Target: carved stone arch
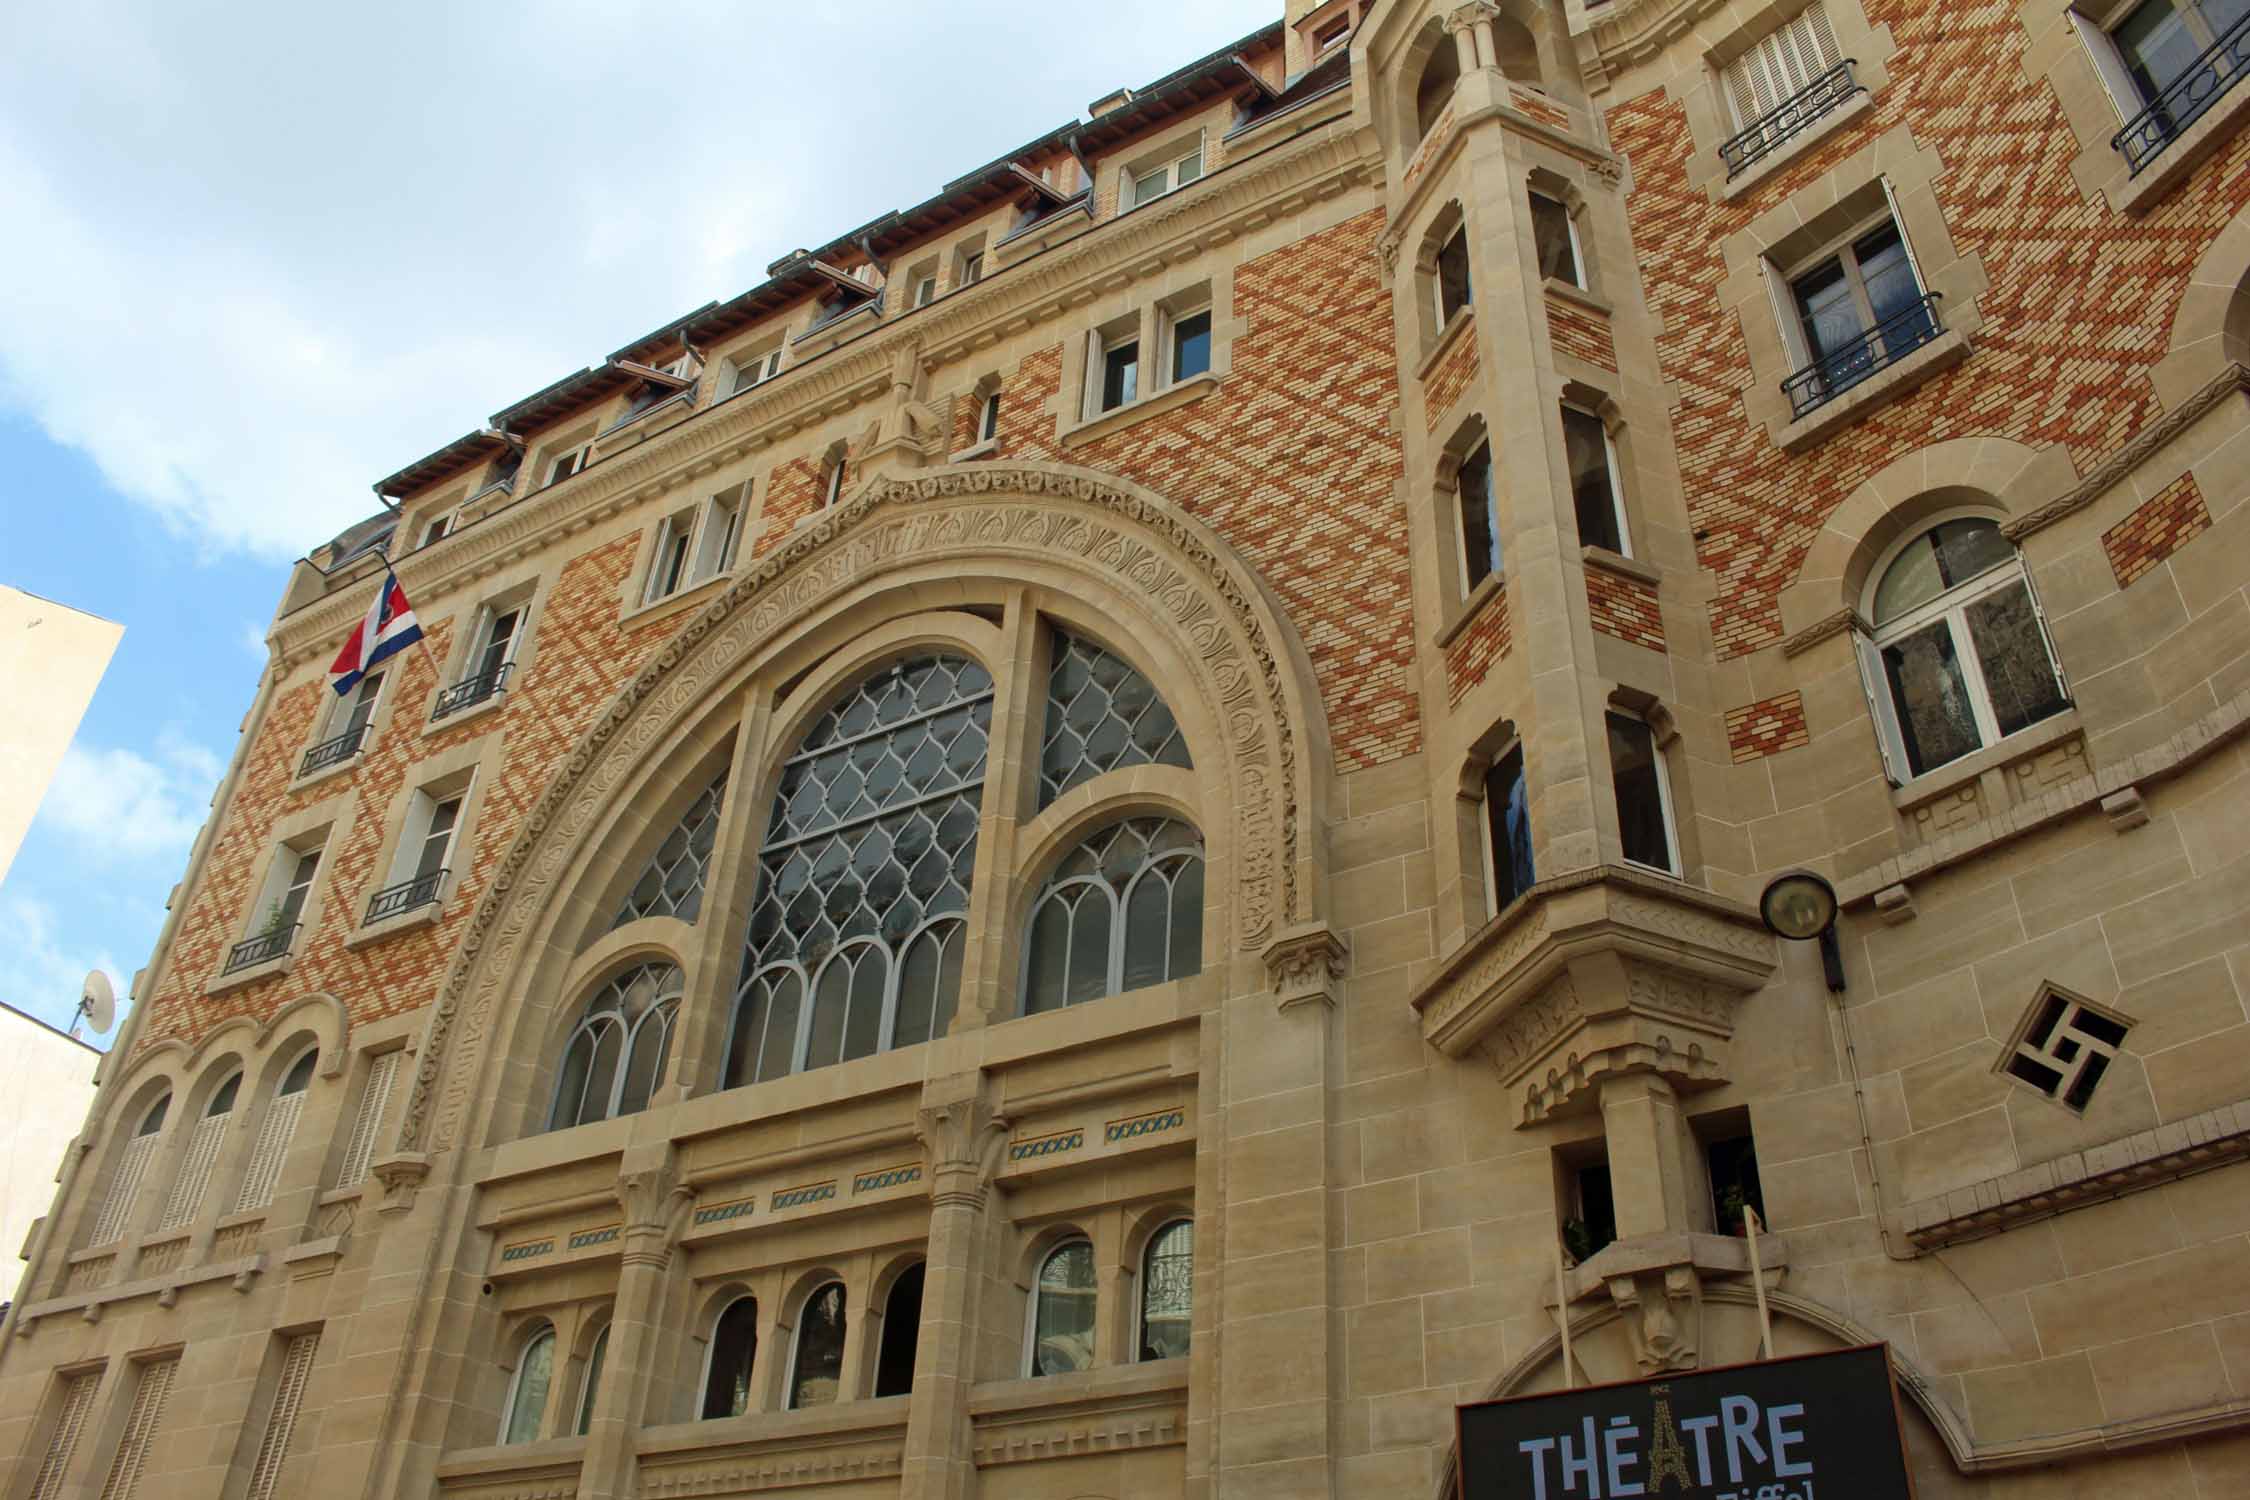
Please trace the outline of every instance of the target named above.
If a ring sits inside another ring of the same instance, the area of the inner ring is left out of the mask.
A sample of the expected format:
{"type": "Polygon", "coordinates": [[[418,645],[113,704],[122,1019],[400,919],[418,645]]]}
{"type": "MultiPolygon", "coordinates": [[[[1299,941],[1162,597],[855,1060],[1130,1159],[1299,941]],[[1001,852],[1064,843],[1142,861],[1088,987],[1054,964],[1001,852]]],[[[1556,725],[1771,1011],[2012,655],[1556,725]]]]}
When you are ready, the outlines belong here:
{"type": "Polygon", "coordinates": [[[2250,366],[2250,207],[2245,207],[2211,239],[2182,292],[2170,330],[2165,358],[2154,367],[2151,378],[2167,411],[2179,411],[2201,389],[2227,373],[2231,366],[2250,366]]]}
{"type": "Polygon", "coordinates": [[[347,1009],[336,997],[325,992],[313,992],[281,1007],[258,1029],[256,1047],[263,1052],[286,1035],[285,1025],[301,1015],[305,1026],[316,1038],[321,1051],[317,1072],[322,1078],[333,1079],[342,1075],[349,1061],[350,1021],[347,1009]]]}
{"type": "Polygon", "coordinates": [[[555,896],[650,760],[729,707],[779,645],[839,600],[913,586],[942,587],[967,569],[993,577],[1036,576],[1105,597],[1189,663],[1217,737],[1217,756],[1196,755],[1199,773],[1225,785],[1233,901],[1230,934],[1239,952],[1258,953],[1282,931],[1324,918],[1322,834],[1330,769],[1324,711],[1304,648],[1262,578],[1212,529],[1146,488],[1064,465],[992,462],[956,465],[899,479],[881,479],[789,535],[693,616],[621,690],[565,760],[494,869],[461,937],[432,1008],[396,1144],[402,1152],[448,1151],[490,1111],[488,1049],[515,966],[547,936],[555,896]]]}

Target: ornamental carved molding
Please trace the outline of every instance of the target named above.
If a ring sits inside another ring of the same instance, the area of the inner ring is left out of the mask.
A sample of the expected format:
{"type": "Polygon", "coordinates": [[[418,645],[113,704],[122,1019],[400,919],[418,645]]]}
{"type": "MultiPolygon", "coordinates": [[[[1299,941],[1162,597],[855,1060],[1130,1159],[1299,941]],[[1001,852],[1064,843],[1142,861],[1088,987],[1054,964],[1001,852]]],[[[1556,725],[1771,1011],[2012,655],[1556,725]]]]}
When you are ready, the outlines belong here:
{"type": "Polygon", "coordinates": [[[923,1146],[933,1204],[981,1208],[987,1191],[997,1173],[1012,1122],[995,1112],[980,1095],[918,1109],[914,1134],[923,1146]]]}
{"type": "Polygon", "coordinates": [[[1267,948],[1262,956],[1274,990],[1277,1008],[1285,1010],[1313,1000],[1332,1007],[1337,1001],[1337,988],[1347,969],[1349,946],[1346,939],[1323,922],[1285,933],[1267,948]]]}
{"type": "Polygon", "coordinates": [[[456,1144],[473,1100],[476,1066],[496,1022],[501,991],[518,968],[553,895],[566,884],[589,836],[657,747],[798,622],[883,573],[944,558],[1044,560],[1101,577],[1167,623],[1179,648],[1195,663],[1206,702],[1228,748],[1226,805],[1232,807],[1237,941],[1256,950],[1289,925],[1312,921],[1310,889],[1299,879],[1301,851],[1318,847],[1313,835],[1321,706],[1302,653],[1246,564],[1207,526],[1130,483],[1066,466],[978,463],[877,481],[824,517],[795,531],[692,617],[585,730],[495,866],[467,923],[432,1008],[397,1138],[400,1151],[440,1153],[456,1144]]]}

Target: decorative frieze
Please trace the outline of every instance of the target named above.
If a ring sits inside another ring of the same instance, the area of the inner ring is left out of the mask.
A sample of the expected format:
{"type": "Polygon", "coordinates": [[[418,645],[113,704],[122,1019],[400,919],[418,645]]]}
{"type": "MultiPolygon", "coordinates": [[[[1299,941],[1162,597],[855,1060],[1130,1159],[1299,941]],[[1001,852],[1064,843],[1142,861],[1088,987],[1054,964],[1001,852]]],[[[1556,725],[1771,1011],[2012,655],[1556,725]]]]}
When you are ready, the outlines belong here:
{"type": "Polygon", "coordinates": [[[909,1163],[898,1166],[856,1175],[853,1182],[853,1195],[878,1191],[919,1182],[924,1174],[920,1163],[909,1163]]]}
{"type": "Polygon", "coordinates": [[[770,1211],[777,1212],[835,1198],[837,1191],[837,1181],[832,1180],[774,1191],[769,1207],[770,1211]]]}
{"type": "Polygon", "coordinates": [[[1008,1160],[1014,1164],[1078,1150],[1084,1144],[1084,1131],[1076,1128],[1040,1136],[1015,1140],[1008,1146],[1008,1160]]]}
{"type": "Polygon", "coordinates": [[[1104,1128],[1104,1140],[1108,1145],[1181,1128],[1185,1121],[1185,1111],[1177,1107],[1108,1122],[1104,1128]]]}

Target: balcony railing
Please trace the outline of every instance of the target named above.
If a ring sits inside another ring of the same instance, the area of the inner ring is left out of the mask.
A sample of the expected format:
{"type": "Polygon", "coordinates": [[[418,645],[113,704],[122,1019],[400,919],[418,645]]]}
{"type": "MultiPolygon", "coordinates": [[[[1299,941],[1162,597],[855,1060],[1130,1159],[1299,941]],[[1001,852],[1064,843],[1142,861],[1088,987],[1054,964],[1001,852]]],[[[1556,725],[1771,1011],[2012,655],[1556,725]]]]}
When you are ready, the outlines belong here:
{"type": "Polygon", "coordinates": [[[441,869],[378,891],[370,898],[364,925],[369,925],[436,902],[449,870],[441,869]]]}
{"type": "Polygon", "coordinates": [[[299,775],[304,776],[347,760],[360,751],[367,732],[367,725],[360,724],[309,748],[304,754],[299,775]]]}
{"type": "Polygon", "coordinates": [[[438,695],[432,715],[433,722],[503,693],[513,664],[503,664],[494,670],[464,679],[445,689],[438,695]]]}
{"type": "Polygon", "coordinates": [[[1921,297],[1847,343],[1829,352],[1782,383],[1796,419],[1804,416],[1855,385],[1938,337],[1942,330],[1936,306],[1940,294],[1932,292],[1921,297]]]}
{"type": "Polygon", "coordinates": [[[2130,175],[2136,176],[2250,71],[2250,14],[2245,14],[2162,90],[2153,102],[2114,136],[2111,144],[2126,158],[2130,175]]]}
{"type": "Polygon", "coordinates": [[[1865,89],[1851,77],[1856,59],[1846,59],[1835,65],[1798,94],[1756,120],[1719,147],[1730,180],[1865,89]]]}
{"type": "Polygon", "coordinates": [[[291,950],[301,923],[290,923],[234,944],[221,970],[222,976],[281,957],[291,950]]]}

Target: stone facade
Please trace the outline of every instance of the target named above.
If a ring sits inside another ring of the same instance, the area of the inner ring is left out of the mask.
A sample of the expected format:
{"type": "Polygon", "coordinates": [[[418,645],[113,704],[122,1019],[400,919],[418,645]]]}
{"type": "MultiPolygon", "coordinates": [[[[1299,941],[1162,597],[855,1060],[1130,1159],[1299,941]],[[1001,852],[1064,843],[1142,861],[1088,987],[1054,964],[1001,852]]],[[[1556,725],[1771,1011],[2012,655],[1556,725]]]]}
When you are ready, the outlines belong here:
{"type": "Polygon", "coordinates": [[[1680,0],[1287,3],[1281,22],[1142,90],[528,399],[380,484],[388,511],[300,564],[274,621],[271,662],[0,1343],[5,1494],[362,1495],[1282,1496],[1452,1493],[1455,1403],[1755,1358],[1761,1275],[1775,1353],[1888,1343],[1919,1496],[2239,1495],[2250,1489],[2250,738],[2250,181],[2234,92],[2125,172],[2099,37],[2053,0],[1822,0],[1845,71],[1791,99],[1786,126],[1737,116],[1722,75],[1804,6],[1680,0]],[[429,633],[363,705],[333,701],[325,668],[371,599],[381,535],[429,633]],[[1841,987],[1757,916],[1766,882],[1805,867],[1835,888],[1841,987]],[[1880,283],[1889,322],[1814,355],[1796,298],[1880,283]]]}

